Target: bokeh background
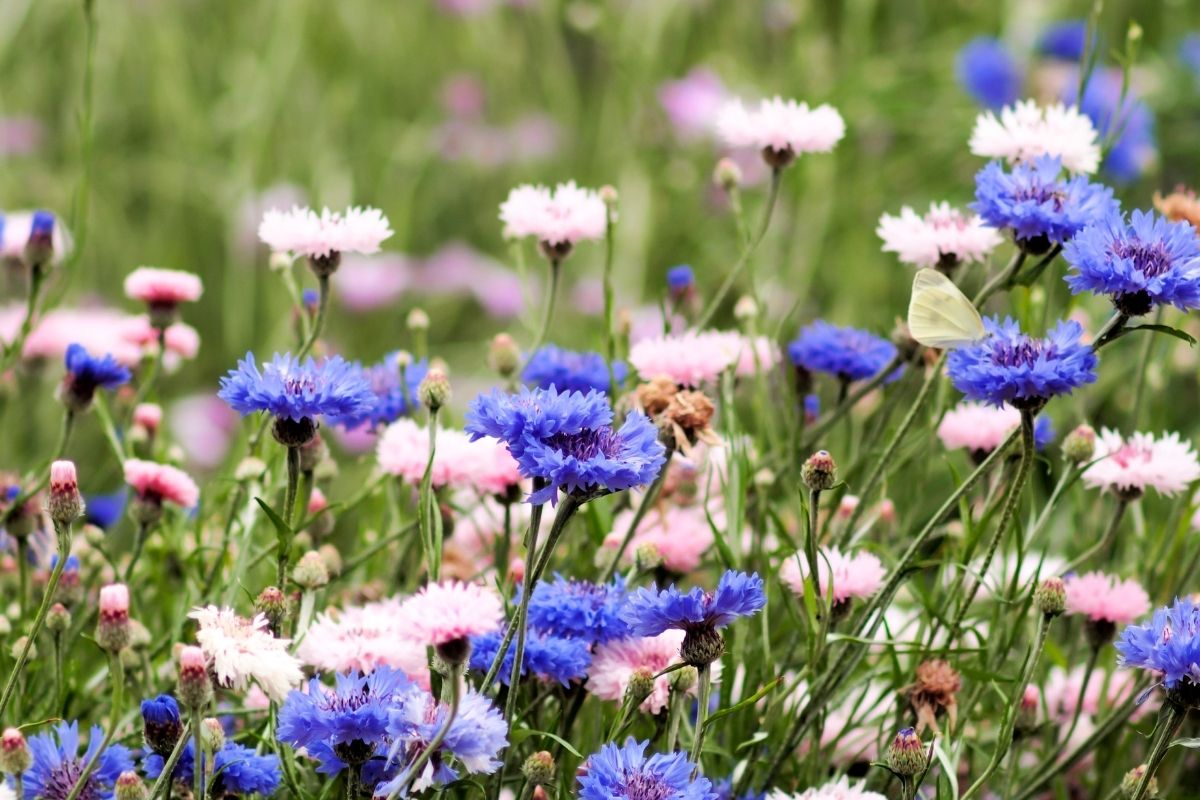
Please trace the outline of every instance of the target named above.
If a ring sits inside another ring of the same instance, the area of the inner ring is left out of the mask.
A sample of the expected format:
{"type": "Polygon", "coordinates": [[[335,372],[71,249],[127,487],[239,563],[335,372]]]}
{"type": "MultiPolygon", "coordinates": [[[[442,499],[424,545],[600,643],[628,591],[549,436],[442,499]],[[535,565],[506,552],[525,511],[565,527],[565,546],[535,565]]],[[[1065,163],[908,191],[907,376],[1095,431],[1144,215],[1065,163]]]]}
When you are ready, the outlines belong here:
{"type": "MultiPolygon", "coordinates": [[[[1001,91],[1048,100],[1071,93],[1075,69],[1059,23],[1083,20],[1091,3],[750,0],[346,0],[199,0],[96,2],[90,204],[85,233],[72,205],[85,171],[81,133],[87,39],[82,0],[0,0],[0,208],[48,207],[64,214],[82,245],[68,275],[58,274],[50,295],[74,304],[110,304],[136,311],[120,292],[121,278],[139,263],[189,270],[202,275],[207,292],[187,316],[204,341],[197,359],[167,384],[168,398],[208,392],[239,355],[290,347],[291,302],[254,234],[263,207],[301,202],[322,205],[370,204],[383,209],[395,230],[384,255],[341,270],[327,334],[332,348],[367,362],[411,343],[404,319],[414,306],[429,311],[431,352],[450,362],[460,407],[471,397],[470,376],[485,380],[485,342],[501,329],[528,343],[537,314],[542,264],[531,254],[523,277],[497,222],[497,206],[515,183],[568,181],[618,187],[621,205],[616,264],[618,305],[652,327],[667,267],[693,264],[702,290],[712,289],[736,256],[736,234],[724,198],[710,179],[721,150],[707,123],[723,98],[780,95],[836,105],[847,121],[848,135],[832,155],[804,159],[787,174],[782,201],[756,262],[774,303],[782,339],[816,316],[886,332],[907,301],[909,272],[881,249],[874,229],[881,213],[940,200],[969,203],[980,162],[965,147],[976,114],[1001,91]],[[962,50],[979,37],[996,37],[1012,63],[965,64],[962,50]]],[[[1148,207],[1153,192],[1200,180],[1200,21],[1200,3],[1107,1],[1101,13],[1097,108],[1116,109],[1129,24],[1135,19],[1143,32],[1129,87],[1139,123],[1123,167],[1103,173],[1128,207],[1148,207]]],[[[566,346],[596,345],[599,327],[601,247],[583,247],[572,258],[553,338],[566,346]]],[[[744,160],[746,210],[753,219],[764,196],[762,168],[744,160]]],[[[46,404],[23,424],[53,430],[58,411],[46,404]]]]}

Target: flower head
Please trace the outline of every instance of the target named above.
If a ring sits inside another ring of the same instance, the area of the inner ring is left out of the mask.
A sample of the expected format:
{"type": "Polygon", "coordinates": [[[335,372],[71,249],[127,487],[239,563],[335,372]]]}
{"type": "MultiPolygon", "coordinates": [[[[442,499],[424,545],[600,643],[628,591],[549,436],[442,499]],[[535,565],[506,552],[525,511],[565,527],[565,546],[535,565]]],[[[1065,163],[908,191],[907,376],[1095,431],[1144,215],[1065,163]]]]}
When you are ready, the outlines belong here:
{"type": "Polygon", "coordinates": [[[1200,686],[1200,603],[1186,598],[1176,600],[1172,606],[1156,609],[1150,621],[1142,625],[1131,625],[1124,630],[1116,643],[1123,667],[1137,667],[1161,674],[1163,683],[1168,689],[1174,689],[1182,683],[1193,691],[1200,686]]]}
{"type": "MultiPolygon", "coordinates": [[[[966,449],[975,457],[981,459],[1003,443],[1013,431],[1018,429],[1021,423],[1020,411],[1009,406],[998,407],[979,402],[963,401],[945,414],[937,430],[937,435],[947,449],[966,449]]],[[[1035,425],[1035,446],[1039,451],[1049,445],[1053,437],[1053,431],[1048,416],[1038,416],[1035,425]]]]}
{"type": "Polygon", "coordinates": [[[988,226],[976,215],[967,215],[944,202],[931,204],[929,211],[922,216],[906,205],[897,216],[883,214],[876,232],[883,241],[883,251],[896,253],[900,261],[919,267],[934,267],[939,265],[982,262],[1003,241],[999,232],[988,226]]]}
{"type": "Polygon", "coordinates": [[[411,679],[428,689],[429,677],[426,649],[427,644],[408,637],[407,631],[401,629],[399,610],[401,601],[390,599],[359,606],[353,606],[331,613],[321,613],[306,633],[297,651],[297,656],[305,663],[323,670],[339,672],[357,671],[367,673],[382,668],[392,667],[401,670],[411,679]]]}
{"type": "Polygon", "coordinates": [[[140,500],[159,505],[165,501],[186,509],[194,508],[199,501],[199,488],[192,478],[181,470],[170,465],[137,459],[127,459],[124,463],[124,475],[126,483],[131,486],[140,500]]]}
{"type": "Polygon", "coordinates": [[[692,777],[694,766],[683,752],[662,753],[645,756],[649,742],[637,742],[630,737],[622,746],[610,742],[587,758],[580,769],[579,784],[579,800],[718,800],[711,783],[703,776],[692,777]]]}
{"type": "Polygon", "coordinates": [[[203,291],[201,279],[191,272],[150,267],[139,267],[127,275],[124,282],[124,290],[127,297],[143,302],[152,307],[173,307],[184,302],[194,302],[199,299],[203,291]]]}
{"type": "Polygon", "coordinates": [[[681,630],[670,629],[656,636],[619,639],[602,644],[596,648],[588,674],[587,690],[599,698],[612,701],[622,701],[631,678],[636,670],[644,670],[656,676],[653,689],[640,706],[642,710],[655,715],[666,707],[670,696],[671,675],[658,675],[663,669],[680,661],[680,648],[685,634],[681,630]]]}
{"type": "Polygon", "coordinates": [[[1007,48],[998,39],[982,36],[973,39],[959,51],[956,60],[956,76],[959,83],[979,104],[989,109],[998,110],[1018,100],[1023,76],[1020,68],[1007,48]]]}
{"type": "MultiPolygon", "coordinates": [[[[520,481],[517,464],[501,445],[493,440],[481,441],[473,440],[464,432],[448,428],[439,428],[431,471],[431,484],[437,488],[476,489],[485,494],[503,494],[520,481]]],[[[403,478],[412,486],[420,485],[429,462],[429,431],[410,419],[399,419],[385,429],[377,444],[377,458],[382,470],[403,478]]]]}
{"type": "MultiPolygon", "coordinates": [[[[538,349],[529,359],[521,375],[523,382],[545,389],[554,387],[561,391],[574,391],[584,393],[594,390],[608,393],[610,386],[608,365],[603,356],[595,352],[575,352],[552,345],[547,345],[538,349]]],[[[613,378],[618,385],[624,382],[627,372],[626,364],[615,360],[612,365],[613,378]]]]}
{"type": "Polygon", "coordinates": [[[1087,226],[1064,246],[1063,254],[1072,269],[1065,278],[1073,293],[1078,294],[1086,291],[1109,296],[1117,308],[1132,315],[1144,314],[1158,305],[1172,305],[1184,311],[1200,307],[1200,246],[1195,229],[1187,222],[1173,222],[1152,213],[1134,210],[1127,222],[1125,216],[1115,211],[1087,226]]]}
{"type": "Polygon", "coordinates": [[[714,381],[725,371],[738,363],[742,347],[741,337],[735,333],[711,331],[700,332],[690,331],[683,334],[644,339],[634,344],[629,353],[629,360],[642,378],[648,381],[664,375],[683,386],[695,386],[714,381]]]}
{"type": "Polygon", "coordinates": [[[428,361],[424,359],[401,367],[399,351],[388,354],[380,363],[363,368],[362,373],[376,401],[364,418],[373,426],[390,423],[413,412],[417,405],[417,388],[428,372],[428,361]]]}
{"type": "Polygon", "coordinates": [[[1001,322],[995,317],[983,320],[989,336],[971,345],[951,351],[948,361],[948,373],[953,384],[969,398],[999,406],[1006,402],[1012,405],[1036,407],[1050,397],[1069,393],[1080,386],[1095,382],[1097,358],[1091,348],[1081,343],[1082,327],[1075,321],[1061,321],[1044,339],[1036,339],[1022,333],[1017,323],[1009,317],[1001,322]]]}
{"type": "Polygon", "coordinates": [[[258,230],[259,238],[274,252],[289,253],[294,256],[315,259],[334,259],[342,253],[372,254],[378,252],[383,241],[392,235],[388,220],[378,209],[367,207],[349,207],[343,212],[334,212],[325,207],[319,214],[307,207],[294,206],[290,211],[266,210],[258,230]]]}
{"type": "Polygon", "coordinates": [[[973,154],[988,158],[1003,159],[1015,164],[1026,163],[1044,156],[1055,156],[1069,172],[1091,174],[1099,168],[1101,151],[1098,134],[1091,120],[1076,108],[1058,104],[1041,109],[1034,101],[1021,101],[1002,110],[999,118],[990,110],[978,116],[970,141],[970,149],[973,154]]]}
{"type": "Polygon", "coordinates": [[[41,733],[29,738],[28,745],[32,758],[32,765],[24,772],[23,780],[26,799],[39,798],[43,800],[65,800],[82,774],[84,768],[99,752],[99,759],[77,797],[81,800],[112,800],[113,786],[120,773],[134,767],[128,748],[114,743],[101,750],[105,734],[100,726],[93,726],[89,733],[87,750],[81,755],[79,751],[80,739],[77,722],[61,722],[53,727],[53,733],[41,733]]]}
{"type": "Polygon", "coordinates": [[[376,403],[375,397],[359,368],[338,356],[327,358],[318,364],[311,357],[302,362],[289,354],[277,354],[260,369],[252,353],[248,353],[221,381],[220,397],[243,416],[261,411],[269,413],[278,420],[300,422],[326,416],[340,422],[353,423],[370,414],[376,403]]]}
{"type": "Polygon", "coordinates": [[[724,627],[739,617],[755,615],[764,607],[766,602],[762,579],[756,574],[741,573],[730,570],[722,575],[715,590],[708,592],[698,586],[684,594],[673,585],[664,590],[658,591],[642,587],[631,597],[622,615],[635,635],[654,636],[670,629],[691,630],[716,630],[724,627]]]}
{"type": "Polygon", "coordinates": [[[1115,576],[1097,572],[1092,572],[1082,575],[1068,576],[1065,581],[1067,613],[1085,616],[1091,621],[1126,625],[1146,614],[1150,608],[1150,601],[1146,592],[1138,582],[1132,579],[1122,580],[1115,576]]]}
{"type": "Polygon", "coordinates": [[[572,181],[565,184],[560,184],[552,191],[544,186],[524,185],[514,188],[500,207],[500,217],[508,234],[517,237],[533,236],[546,248],[553,252],[564,254],[580,241],[603,238],[607,223],[607,208],[597,192],[579,187],[572,181]]]}
{"type": "Polygon", "coordinates": [[[128,382],[131,377],[130,371],[122,365],[110,354],[99,357],[92,357],[83,346],[77,343],[72,343],[66,348],[65,359],[66,373],[62,386],[62,398],[73,410],[80,411],[89,407],[97,389],[111,390],[128,382]]]}
{"type": "Polygon", "coordinates": [[[772,796],[771,800],[885,800],[885,796],[875,792],[851,785],[848,778],[844,776],[835,781],[827,783],[819,787],[810,788],[798,794],[790,795],[778,792],[772,796]]]}
{"type": "Polygon", "coordinates": [[[1125,440],[1116,430],[1104,429],[1097,439],[1094,461],[1083,474],[1083,480],[1089,486],[1136,498],[1149,487],[1166,496],[1174,496],[1200,477],[1200,463],[1195,450],[1176,433],[1166,434],[1160,437],[1147,433],[1135,433],[1125,440]]]}
{"type": "Polygon", "coordinates": [[[513,396],[497,390],[477,397],[468,409],[466,431],[475,439],[490,436],[504,443],[524,476],[541,480],[544,486],[529,498],[534,504],[556,499],[559,489],[580,494],[619,491],[651,483],[665,462],[664,447],[659,441],[656,427],[641,413],[630,413],[619,430],[612,429],[612,411],[604,394],[594,391],[586,394],[545,389],[523,390],[513,396]]]}
{"type": "MultiPolygon", "coordinates": [[[[822,548],[818,558],[824,591],[832,600],[835,605],[857,598],[864,599],[873,595],[881,587],[886,572],[879,558],[864,550],[851,555],[843,554],[838,548],[822,548]]],[[[807,561],[800,555],[785,559],[781,569],[781,579],[799,596],[803,596],[805,579],[808,571],[807,561]]]]}
{"type": "Polygon", "coordinates": [[[627,595],[623,580],[619,578],[608,584],[596,584],[586,581],[565,578],[556,575],[554,581],[538,583],[530,600],[528,613],[529,624],[538,631],[561,637],[583,639],[592,645],[629,636],[629,629],[619,615],[627,595]]]}
{"type": "Polygon", "coordinates": [[[503,620],[503,609],[500,599],[493,590],[476,584],[453,581],[430,584],[403,602],[398,610],[398,627],[412,639],[434,646],[496,630],[503,620]]]}
{"type": "Polygon", "coordinates": [[[270,633],[266,617],[260,614],[251,619],[242,618],[231,609],[211,606],[193,608],[189,616],[199,624],[196,637],[212,672],[223,687],[244,691],[253,680],[273,699],[281,701],[290,689],[299,684],[303,677],[299,661],[288,652],[290,640],[277,638],[270,633]]]}
{"type": "Polygon", "coordinates": [[[843,381],[863,380],[874,376],[892,361],[897,351],[891,342],[868,332],[853,328],[836,326],[824,321],[818,320],[802,330],[798,338],[788,345],[788,354],[794,364],[810,372],[823,372],[831,374],[843,381]]]}
{"type": "Polygon", "coordinates": [[[1011,229],[1019,244],[1031,252],[1041,252],[1049,249],[1052,244],[1062,244],[1074,236],[1088,224],[1109,214],[1119,207],[1109,188],[1091,183],[1081,176],[1061,178],[1061,162],[1056,158],[1044,156],[1034,160],[1018,163],[1007,173],[999,162],[991,162],[976,174],[976,200],[970,207],[977,212],[986,224],[998,229],[1011,229]]]}
{"type": "Polygon", "coordinates": [[[717,121],[718,132],[728,145],[737,148],[753,148],[763,152],[765,158],[774,166],[784,166],[802,153],[829,152],[845,136],[845,123],[838,111],[826,103],[811,109],[807,104],[775,97],[760,102],[757,108],[747,109],[740,100],[733,100],[721,109],[717,121]]]}
{"type": "MultiPolygon", "coordinates": [[[[532,629],[526,639],[521,672],[521,677],[532,674],[544,681],[553,681],[567,687],[573,681],[586,677],[591,661],[590,643],[588,639],[557,636],[532,629]]],[[[499,651],[505,632],[498,630],[473,637],[469,665],[471,669],[483,674],[487,672],[499,651]]],[[[507,685],[512,674],[516,645],[514,640],[505,653],[497,678],[502,684],[507,685]]]]}
{"type": "MultiPolygon", "coordinates": [[[[281,784],[281,775],[279,757],[272,753],[260,755],[252,748],[233,742],[228,742],[214,755],[212,768],[206,765],[207,753],[202,761],[203,772],[211,777],[211,788],[212,796],[272,795],[281,784]]],[[[193,781],[195,757],[194,742],[189,740],[181,754],[172,774],[175,781],[190,785],[193,781]]],[[[154,779],[160,775],[165,766],[164,758],[156,753],[145,758],[144,766],[147,777],[154,779]]]]}

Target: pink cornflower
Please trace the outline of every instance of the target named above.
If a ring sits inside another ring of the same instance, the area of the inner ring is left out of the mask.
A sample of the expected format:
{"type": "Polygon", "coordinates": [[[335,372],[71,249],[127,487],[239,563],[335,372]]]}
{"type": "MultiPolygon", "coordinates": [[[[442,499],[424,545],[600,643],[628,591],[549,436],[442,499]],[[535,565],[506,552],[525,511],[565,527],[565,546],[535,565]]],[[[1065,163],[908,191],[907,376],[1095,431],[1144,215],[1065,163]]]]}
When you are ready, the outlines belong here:
{"type": "Polygon", "coordinates": [[[127,459],[124,464],[125,481],[134,489],[139,498],[156,503],[167,501],[187,510],[196,506],[199,500],[199,488],[189,475],[181,470],[170,465],[136,459],[127,459]]]}
{"type": "MultiPolygon", "coordinates": [[[[173,369],[178,366],[180,360],[191,360],[197,356],[200,345],[200,336],[194,327],[182,322],[174,322],[166,327],[164,334],[165,354],[165,362],[168,369],[173,369]]],[[[120,322],[119,335],[127,342],[137,347],[139,361],[143,353],[149,355],[157,352],[159,332],[148,315],[129,316],[120,322]]]]}
{"type": "Polygon", "coordinates": [[[379,252],[382,242],[394,234],[387,219],[378,209],[367,207],[349,207],[343,212],[334,212],[325,207],[319,214],[307,207],[294,206],[290,211],[270,210],[265,213],[258,230],[259,238],[274,251],[312,259],[330,259],[345,253],[371,254],[379,252]]]}
{"type": "Polygon", "coordinates": [[[762,151],[765,159],[773,166],[784,166],[800,154],[815,152],[830,152],[845,133],[845,123],[837,110],[825,103],[812,109],[807,104],[776,97],[761,101],[756,109],[748,110],[740,100],[734,100],[722,107],[717,120],[717,128],[723,139],[731,146],[737,148],[749,147],[762,151]]]}
{"type": "Polygon", "coordinates": [[[896,253],[900,261],[919,267],[934,267],[948,260],[952,264],[982,262],[1003,240],[998,231],[985,225],[976,214],[967,215],[944,202],[931,204],[929,211],[923,216],[919,215],[909,206],[902,207],[899,217],[884,213],[875,233],[883,240],[883,251],[896,253]]]}
{"type": "Polygon", "coordinates": [[[1150,610],[1150,601],[1146,592],[1138,582],[1132,579],[1122,580],[1116,576],[1094,571],[1082,575],[1070,576],[1065,580],[1067,613],[1083,615],[1093,622],[1105,622],[1117,625],[1126,625],[1142,617],[1150,610]]]}
{"type": "Polygon", "coordinates": [[[1183,490],[1200,476],[1200,463],[1190,443],[1183,441],[1177,433],[1165,434],[1158,439],[1152,434],[1138,432],[1124,440],[1116,430],[1104,429],[1096,440],[1095,462],[1083,473],[1083,480],[1089,486],[1115,492],[1130,499],[1140,497],[1148,487],[1163,495],[1171,496],[1183,490]]]}
{"type": "Polygon", "coordinates": [[[185,271],[148,267],[139,267],[127,275],[124,282],[124,290],[127,297],[143,302],[152,307],[173,307],[184,302],[196,302],[202,294],[203,288],[201,280],[197,275],[185,271]]]}
{"type": "Polygon", "coordinates": [[[738,377],[744,377],[753,376],[757,370],[769,372],[777,366],[781,359],[781,351],[778,345],[766,336],[741,337],[738,349],[738,358],[735,373],[738,377]]]}
{"type": "Polygon", "coordinates": [[[708,134],[713,130],[719,110],[727,102],[728,92],[719,77],[709,69],[698,66],[681,79],[664,83],[658,88],[658,99],[678,138],[685,141],[694,140],[708,134]]]}
{"type": "MultiPolygon", "coordinates": [[[[860,551],[851,555],[843,554],[838,548],[822,548],[817,557],[824,575],[825,592],[830,595],[835,605],[857,598],[864,599],[873,595],[882,585],[886,572],[880,560],[870,552],[860,551]]],[[[785,559],[779,576],[799,597],[804,593],[804,581],[808,573],[808,567],[802,553],[785,559]]]]}
{"type": "Polygon", "coordinates": [[[503,620],[503,608],[499,597],[492,589],[476,584],[453,581],[430,584],[404,601],[398,611],[398,628],[409,638],[427,645],[442,645],[455,640],[496,630],[503,620]]]}
{"type": "Polygon", "coordinates": [[[643,380],[650,380],[664,375],[682,386],[696,386],[708,382],[713,382],[726,370],[740,362],[741,343],[726,332],[688,332],[683,334],[645,339],[633,344],[628,359],[643,380]]]}
{"type": "Polygon", "coordinates": [[[167,415],[168,425],[173,438],[183,450],[189,464],[205,469],[211,469],[220,465],[227,454],[232,437],[237,431],[240,420],[237,414],[223,401],[214,394],[196,394],[181,398],[172,404],[167,415]]]}
{"type": "MultiPolygon", "coordinates": [[[[439,488],[474,489],[484,494],[504,494],[520,480],[515,461],[497,440],[471,441],[464,431],[439,427],[431,473],[432,486],[439,488]]],[[[401,477],[413,486],[420,485],[429,459],[429,431],[410,419],[401,418],[387,427],[379,438],[376,450],[378,463],[387,472],[401,477]]]]}
{"type": "MultiPolygon", "coordinates": [[[[1139,690],[1137,673],[1127,670],[1118,670],[1106,675],[1097,669],[1091,676],[1083,696],[1081,714],[1094,717],[1104,708],[1111,708],[1121,704],[1139,690]]],[[[1068,671],[1056,666],[1050,670],[1042,694],[1049,717],[1058,722],[1068,722],[1075,716],[1086,667],[1082,664],[1068,671]]],[[[1135,708],[1134,718],[1145,715],[1154,704],[1145,703],[1135,708]]]]}
{"type": "Polygon", "coordinates": [[[320,670],[335,672],[370,672],[382,665],[401,670],[415,681],[428,689],[430,680],[425,643],[407,637],[399,626],[401,602],[395,598],[375,602],[320,614],[306,633],[296,653],[303,662],[320,670]]]}
{"type": "MultiPolygon", "coordinates": [[[[685,632],[672,629],[653,637],[638,637],[608,642],[598,646],[593,656],[586,685],[589,692],[600,699],[621,702],[634,671],[643,670],[656,674],[680,660],[679,651],[685,632]]],[[[669,699],[671,675],[655,677],[653,690],[640,706],[641,710],[656,715],[666,707],[669,699]]],[[[695,686],[688,692],[695,694],[695,686]]]]}
{"type": "Polygon", "coordinates": [[[414,262],[409,257],[392,253],[381,253],[370,256],[352,256],[343,258],[339,269],[331,278],[338,300],[351,311],[368,311],[390,306],[413,284],[414,262]]]}
{"type": "Polygon", "coordinates": [[[573,182],[557,185],[553,192],[544,186],[524,185],[514,188],[500,207],[500,219],[505,227],[506,235],[517,237],[533,236],[547,249],[554,251],[568,250],[582,240],[603,238],[607,223],[607,208],[597,192],[579,187],[573,182]]]}
{"type": "MultiPolygon", "coordinates": [[[[624,554],[625,560],[631,563],[638,548],[651,544],[662,558],[664,568],[679,575],[698,569],[704,555],[714,543],[713,529],[701,504],[685,506],[670,505],[650,511],[642,520],[624,554]]],[[[623,537],[635,514],[631,510],[624,510],[613,519],[613,533],[623,537]]],[[[713,509],[713,523],[723,527],[725,515],[718,509],[713,509]]]]}
{"type": "Polygon", "coordinates": [[[128,587],[124,584],[117,583],[104,586],[100,589],[99,598],[99,617],[113,620],[123,617],[128,618],[130,598],[128,587]]]}
{"type": "Polygon", "coordinates": [[[138,426],[151,434],[157,431],[162,421],[163,413],[162,407],[154,403],[140,403],[135,408],[133,412],[132,419],[133,424],[138,426]]]}
{"type": "Polygon", "coordinates": [[[472,487],[478,492],[485,495],[507,496],[520,484],[521,478],[517,464],[505,445],[498,440],[487,438],[469,444],[469,470],[472,487]]]}
{"type": "Polygon", "coordinates": [[[253,680],[273,699],[279,701],[302,680],[301,662],[288,652],[290,640],[277,638],[270,633],[268,621],[262,613],[249,620],[238,616],[232,609],[212,606],[193,608],[189,616],[199,624],[196,637],[212,672],[222,687],[245,691],[253,680]]]}
{"type": "Polygon", "coordinates": [[[142,348],[129,340],[125,333],[130,316],[121,312],[105,308],[89,308],[85,309],[59,308],[45,314],[34,327],[24,344],[22,355],[27,360],[61,360],[70,344],[77,342],[85,343],[90,352],[98,354],[108,353],[124,366],[135,367],[141,362],[142,348]]]}
{"type": "Polygon", "coordinates": [[[966,449],[973,455],[979,456],[988,454],[1005,441],[1010,434],[1020,425],[1020,412],[1008,406],[997,408],[988,404],[971,401],[963,401],[945,414],[936,432],[946,449],[966,449]]]}

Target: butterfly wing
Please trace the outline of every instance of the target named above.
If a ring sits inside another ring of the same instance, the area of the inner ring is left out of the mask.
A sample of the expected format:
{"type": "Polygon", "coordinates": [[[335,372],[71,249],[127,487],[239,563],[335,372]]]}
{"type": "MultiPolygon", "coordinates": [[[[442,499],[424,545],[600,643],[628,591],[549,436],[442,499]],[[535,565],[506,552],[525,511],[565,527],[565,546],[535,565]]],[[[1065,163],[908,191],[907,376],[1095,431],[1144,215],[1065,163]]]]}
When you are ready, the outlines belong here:
{"type": "Polygon", "coordinates": [[[934,269],[925,268],[917,271],[914,280],[908,315],[908,327],[914,339],[925,346],[943,349],[961,347],[982,339],[986,334],[982,319],[976,308],[949,278],[934,269]]]}

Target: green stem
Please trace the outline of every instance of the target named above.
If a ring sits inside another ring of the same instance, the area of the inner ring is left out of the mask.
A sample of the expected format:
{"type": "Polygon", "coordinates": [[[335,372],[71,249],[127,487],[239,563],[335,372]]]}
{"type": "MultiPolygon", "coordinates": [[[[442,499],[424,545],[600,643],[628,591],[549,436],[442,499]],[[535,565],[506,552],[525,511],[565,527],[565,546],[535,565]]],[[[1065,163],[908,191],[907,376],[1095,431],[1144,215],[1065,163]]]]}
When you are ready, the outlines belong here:
{"type": "Polygon", "coordinates": [[[189,739],[190,727],[185,721],[184,727],[168,758],[167,759],[159,776],[154,783],[148,796],[149,800],[157,800],[160,793],[169,794],[173,773],[189,739]]]}
{"type": "Polygon", "coordinates": [[[21,512],[27,503],[47,486],[49,482],[50,468],[53,462],[59,460],[64,456],[74,428],[75,413],[69,409],[65,410],[59,436],[51,457],[39,470],[36,482],[24,490],[8,504],[8,509],[0,519],[0,523],[5,525],[21,512]]]}
{"type": "Polygon", "coordinates": [[[1152,745],[1148,754],[1145,771],[1129,800],[1143,800],[1147,793],[1151,782],[1173,738],[1184,721],[1187,711],[1168,698],[1161,708],[1152,745]]]}
{"type": "Polygon", "coordinates": [[[691,754],[693,765],[692,779],[702,773],[701,762],[711,688],[711,665],[704,665],[697,665],[698,683],[698,703],[695,732],[691,754]]]}
{"type": "Polygon", "coordinates": [[[605,236],[605,254],[603,278],[603,290],[605,333],[605,349],[611,401],[615,402],[618,395],[618,384],[614,368],[616,356],[616,345],[614,333],[614,308],[613,267],[615,244],[615,233],[617,222],[616,209],[607,205],[605,236]]]}
{"type": "Polygon", "coordinates": [[[561,275],[561,259],[552,256],[549,263],[550,273],[541,325],[533,344],[520,371],[524,370],[529,361],[546,340],[552,319],[561,275]]]}
{"type": "Polygon", "coordinates": [[[668,444],[666,450],[666,456],[662,467],[643,497],[629,524],[622,540],[617,549],[612,555],[611,560],[604,570],[600,579],[600,583],[607,583],[615,573],[618,567],[619,563],[641,523],[658,498],[669,470],[669,464],[674,452],[674,444],[668,444]]]}
{"type": "Polygon", "coordinates": [[[806,433],[802,450],[811,449],[819,437],[835,424],[866,396],[884,383],[904,362],[904,357],[898,353],[892,360],[867,381],[859,384],[851,391],[832,409],[816,421],[806,433]]]}
{"type": "Polygon", "coordinates": [[[418,517],[421,539],[425,546],[426,564],[430,580],[434,582],[439,581],[441,558],[441,536],[440,513],[432,485],[432,476],[435,457],[438,420],[438,413],[436,409],[430,409],[428,422],[429,450],[426,466],[419,489],[419,512],[418,517]]]}
{"type": "Polygon", "coordinates": [[[1008,265],[983,286],[972,300],[973,305],[978,307],[984,304],[991,296],[1002,288],[1007,288],[1019,273],[1027,258],[1027,253],[1019,250],[1010,261],[1008,265]]]}
{"type": "Polygon", "coordinates": [[[110,668],[110,677],[112,685],[112,695],[109,726],[102,743],[85,765],[67,797],[67,800],[77,800],[99,762],[101,757],[113,739],[121,717],[125,682],[124,669],[119,652],[109,653],[110,668]]]}
{"type": "Polygon", "coordinates": [[[198,800],[204,800],[205,789],[204,774],[204,756],[205,752],[202,733],[203,727],[202,711],[199,707],[192,711],[193,757],[193,799],[198,800]]]}
{"type": "Polygon", "coordinates": [[[286,590],[287,573],[289,564],[291,545],[294,533],[291,529],[298,487],[300,470],[300,447],[288,446],[286,450],[286,483],[283,518],[287,531],[279,531],[279,538],[277,558],[277,586],[282,590],[286,590]]]}
{"type": "Polygon", "coordinates": [[[1096,335],[1092,345],[1093,352],[1097,351],[1118,338],[1126,332],[1124,327],[1130,318],[1126,313],[1115,312],[1096,335]]]}
{"type": "Polygon", "coordinates": [[[1129,503],[1129,501],[1118,496],[1113,514],[1102,538],[1082,554],[1069,562],[1063,570],[1064,573],[1073,571],[1106,548],[1114,540],[1129,503]]]}
{"type": "Polygon", "coordinates": [[[149,533],[149,525],[144,523],[139,523],[136,527],[131,555],[131,559],[125,570],[124,581],[127,585],[131,584],[135,568],[140,559],[146,541],[149,533]]]}
{"type": "Polygon", "coordinates": [[[302,360],[308,355],[319,338],[325,324],[330,293],[329,288],[329,276],[321,272],[317,272],[319,296],[317,313],[312,329],[308,338],[297,354],[297,359],[302,360]]]}

